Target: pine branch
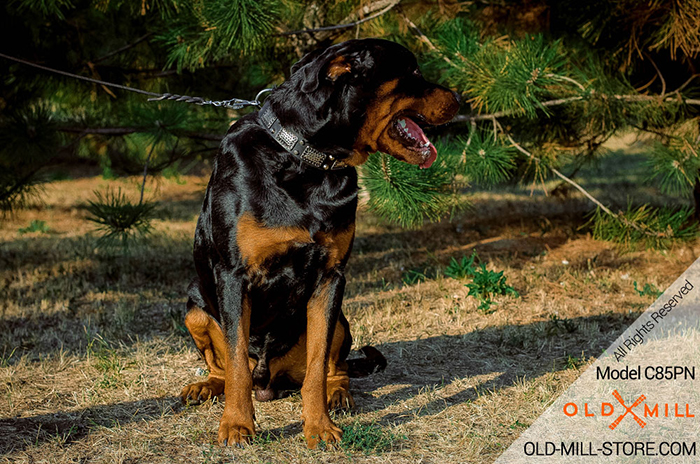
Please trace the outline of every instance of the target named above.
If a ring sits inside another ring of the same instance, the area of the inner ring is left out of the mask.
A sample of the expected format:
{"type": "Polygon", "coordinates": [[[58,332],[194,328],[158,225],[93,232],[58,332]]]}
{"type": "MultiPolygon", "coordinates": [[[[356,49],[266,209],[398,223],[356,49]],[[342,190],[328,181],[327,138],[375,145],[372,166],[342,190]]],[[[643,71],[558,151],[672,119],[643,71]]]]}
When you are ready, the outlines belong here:
{"type": "MultiPolygon", "coordinates": [[[[626,226],[630,227],[645,235],[660,238],[667,237],[662,233],[650,231],[633,222],[628,221],[624,216],[614,213],[601,202],[594,197],[579,184],[563,174],[554,167],[547,165],[548,169],[559,178],[568,183],[581,192],[587,198],[607,214],[619,221],[626,226]]],[[[525,155],[537,164],[542,164],[541,159],[531,153],[515,141],[509,133],[505,131],[501,125],[494,119],[494,123],[498,126],[500,131],[507,137],[512,146],[525,155]]]]}
{"type": "Polygon", "coordinates": [[[139,132],[144,132],[144,130],[136,127],[115,127],[95,128],[73,127],[60,127],[56,129],[61,132],[84,134],[85,135],[94,134],[98,135],[121,136],[139,132]]]}
{"type": "MultiPolygon", "coordinates": [[[[148,172],[148,168],[154,151],[157,144],[160,138],[156,138],[152,145],[150,149],[146,160],[144,164],[143,177],[141,188],[140,195],[139,205],[143,204],[143,200],[148,172]]],[[[179,138],[176,143],[179,143],[179,138]]]]}
{"type": "MultiPolygon", "coordinates": [[[[467,122],[485,120],[493,120],[494,118],[498,118],[516,115],[521,112],[517,110],[510,110],[508,111],[501,111],[493,113],[488,113],[472,115],[458,115],[450,122],[467,122]]],[[[577,101],[583,100],[584,96],[576,96],[567,98],[557,99],[541,102],[540,105],[544,107],[553,107],[570,103],[577,101]]]]}
{"type": "MultiPolygon", "coordinates": [[[[84,135],[89,135],[93,134],[97,135],[116,136],[122,136],[137,133],[150,132],[153,128],[127,127],[114,127],[88,128],[69,126],[56,128],[59,132],[74,133],[84,135]]],[[[224,135],[192,132],[188,131],[177,131],[177,135],[193,139],[214,141],[219,142],[223,139],[224,135]]]]}
{"type": "MultiPolygon", "coordinates": [[[[690,105],[700,105],[700,99],[685,98],[678,93],[676,97],[669,96],[664,98],[662,96],[648,95],[611,95],[610,97],[621,101],[638,102],[647,102],[656,101],[682,103],[690,105]]],[[[490,120],[497,118],[519,115],[522,111],[514,110],[496,112],[471,115],[458,115],[450,122],[465,122],[486,120],[490,120]]],[[[546,107],[553,107],[587,99],[583,96],[577,96],[540,102],[539,105],[546,107]]],[[[591,89],[590,95],[597,93],[591,89]]],[[[676,90],[670,94],[676,94],[676,90]]]]}
{"type": "MultiPolygon", "coordinates": [[[[352,17],[359,17],[359,13],[355,12],[343,19],[342,23],[337,25],[325,26],[311,29],[307,29],[284,32],[277,33],[276,36],[287,36],[305,34],[312,34],[318,32],[330,32],[354,27],[383,15],[399,4],[401,0],[381,0],[372,4],[364,6],[360,11],[364,14],[370,13],[385,5],[388,5],[376,13],[353,22],[352,17]]],[[[317,37],[318,42],[326,39],[325,35],[323,38],[317,37]]]]}
{"type": "Polygon", "coordinates": [[[455,67],[459,67],[431,42],[429,38],[413,23],[403,11],[399,6],[398,13],[406,23],[410,31],[422,42],[432,51],[440,54],[444,61],[451,65],[455,67]]]}
{"type": "Polygon", "coordinates": [[[659,68],[655,62],[651,57],[649,54],[645,54],[652,64],[657,74],[661,81],[662,87],[661,94],[662,98],[666,93],[666,81],[663,76],[659,68]]]}
{"type": "Polygon", "coordinates": [[[133,42],[117,49],[102,56],[92,61],[93,64],[96,64],[122,52],[129,50],[150,37],[155,33],[151,32],[144,35],[133,42]]]}

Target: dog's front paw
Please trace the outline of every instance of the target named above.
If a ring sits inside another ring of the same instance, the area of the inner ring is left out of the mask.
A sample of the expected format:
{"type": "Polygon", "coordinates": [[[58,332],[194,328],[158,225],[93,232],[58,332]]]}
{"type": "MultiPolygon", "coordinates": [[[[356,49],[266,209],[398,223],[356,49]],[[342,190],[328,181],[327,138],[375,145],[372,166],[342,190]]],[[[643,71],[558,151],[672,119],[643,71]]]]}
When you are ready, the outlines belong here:
{"type": "Polygon", "coordinates": [[[250,441],[255,435],[254,425],[252,423],[248,424],[244,424],[237,421],[233,421],[229,422],[225,417],[221,419],[218,434],[218,441],[221,446],[241,446],[250,441]]]}
{"type": "Polygon", "coordinates": [[[353,409],[355,405],[353,398],[349,391],[344,388],[338,388],[333,391],[329,392],[328,399],[328,410],[343,410],[347,411],[353,409]]]}
{"type": "Polygon", "coordinates": [[[225,382],[221,379],[213,378],[209,378],[207,381],[190,384],[183,388],[180,396],[184,403],[188,403],[196,404],[217,396],[223,394],[225,382]]]}
{"type": "Polygon", "coordinates": [[[330,445],[339,442],[342,438],[343,431],[338,427],[327,416],[317,423],[304,422],[304,433],[306,440],[308,449],[316,449],[320,441],[322,441],[330,445]]]}

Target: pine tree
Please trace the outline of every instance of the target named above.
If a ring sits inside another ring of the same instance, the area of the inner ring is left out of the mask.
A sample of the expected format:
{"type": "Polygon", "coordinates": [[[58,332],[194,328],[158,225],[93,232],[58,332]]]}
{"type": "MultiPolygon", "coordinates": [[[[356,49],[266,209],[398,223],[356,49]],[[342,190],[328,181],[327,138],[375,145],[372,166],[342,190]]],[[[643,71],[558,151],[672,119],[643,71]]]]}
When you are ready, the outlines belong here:
{"type": "MultiPolygon", "coordinates": [[[[602,155],[601,144],[620,131],[632,129],[652,134],[656,139],[649,162],[650,179],[666,192],[700,198],[699,132],[696,115],[700,82],[694,73],[700,48],[700,0],[656,0],[652,2],[597,0],[583,2],[571,0],[491,1],[472,3],[381,0],[370,2],[355,0],[292,2],[277,0],[145,0],[136,3],[119,0],[14,0],[1,6],[0,31],[4,53],[57,69],[158,93],[167,92],[224,100],[235,96],[249,99],[262,88],[283,82],[291,64],[310,50],[354,37],[381,37],[400,42],[416,52],[428,78],[460,92],[469,104],[448,128],[439,130],[441,160],[424,172],[380,153],[359,170],[373,211],[406,227],[418,227],[426,220],[438,220],[464,206],[463,193],[470,184],[489,185],[512,181],[539,182],[555,177],[567,188],[582,189],[573,179],[579,168],[602,155]]],[[[0,59],[2,95],[0,102],[0,208],[20,207],[42,181],[42,172],[55,163],[91,162],[100,165],[105,175],[142,174],[152,176],[193,156],[211,157],[228,122],[251,110],[226,111],[171,102],[147,103],[143,96],[59,76],[0,59]]],[[[639,204],[617,213],[583,191],[598,208],[591,220],[596,236],[659,247],[695,235],[688,209],[655,210],[639,204]]],[[[93,202],[94,219],[110,232],[147,228],[147,217],[153,210],[147,201],[131,202],[122,195],[102,192],[93,202]],[[119,208],[131,208],[129,214],[115,215],[119,208]]]]}

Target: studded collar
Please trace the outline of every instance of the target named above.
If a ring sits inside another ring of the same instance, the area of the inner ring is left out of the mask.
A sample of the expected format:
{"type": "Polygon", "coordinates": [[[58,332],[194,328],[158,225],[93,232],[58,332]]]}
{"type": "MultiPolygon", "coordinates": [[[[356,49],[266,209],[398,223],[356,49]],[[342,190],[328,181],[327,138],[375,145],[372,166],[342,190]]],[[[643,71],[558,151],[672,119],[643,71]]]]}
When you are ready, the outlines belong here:
{"type": "Polygon", "coordinates": [[[303,138],[298,134],[282,126],[279,120],[272,110],[269,102],[265,102],[258,114],[258,118],[262,125],[284,149],[307,164],[322,170],[337,170],[351,167],[343,161],[338,160],[333,156],[322,152],[309,145],[308,141],[303,138]]]}

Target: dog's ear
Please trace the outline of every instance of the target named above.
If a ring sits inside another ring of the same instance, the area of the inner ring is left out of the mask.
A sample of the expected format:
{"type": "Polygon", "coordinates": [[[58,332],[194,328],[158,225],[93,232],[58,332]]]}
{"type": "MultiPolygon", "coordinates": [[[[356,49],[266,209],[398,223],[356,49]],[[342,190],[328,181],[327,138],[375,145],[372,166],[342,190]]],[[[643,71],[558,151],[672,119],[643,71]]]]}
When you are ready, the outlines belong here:
{"type": "Polygon", "coordinates": [[[364,75],[364,71],[367,67],[367,57],[362,57],[357,53],[344,53],[343,49],[332,47],[324,51],[316,51],[306,55],[292,67],[292,73],[300,72],[301,81],[301,90],[306,93],[312,92],[318,89],[323,79],[331,82],[335,82],[342,76],[348,74],[360,74],[364,75]]]}

